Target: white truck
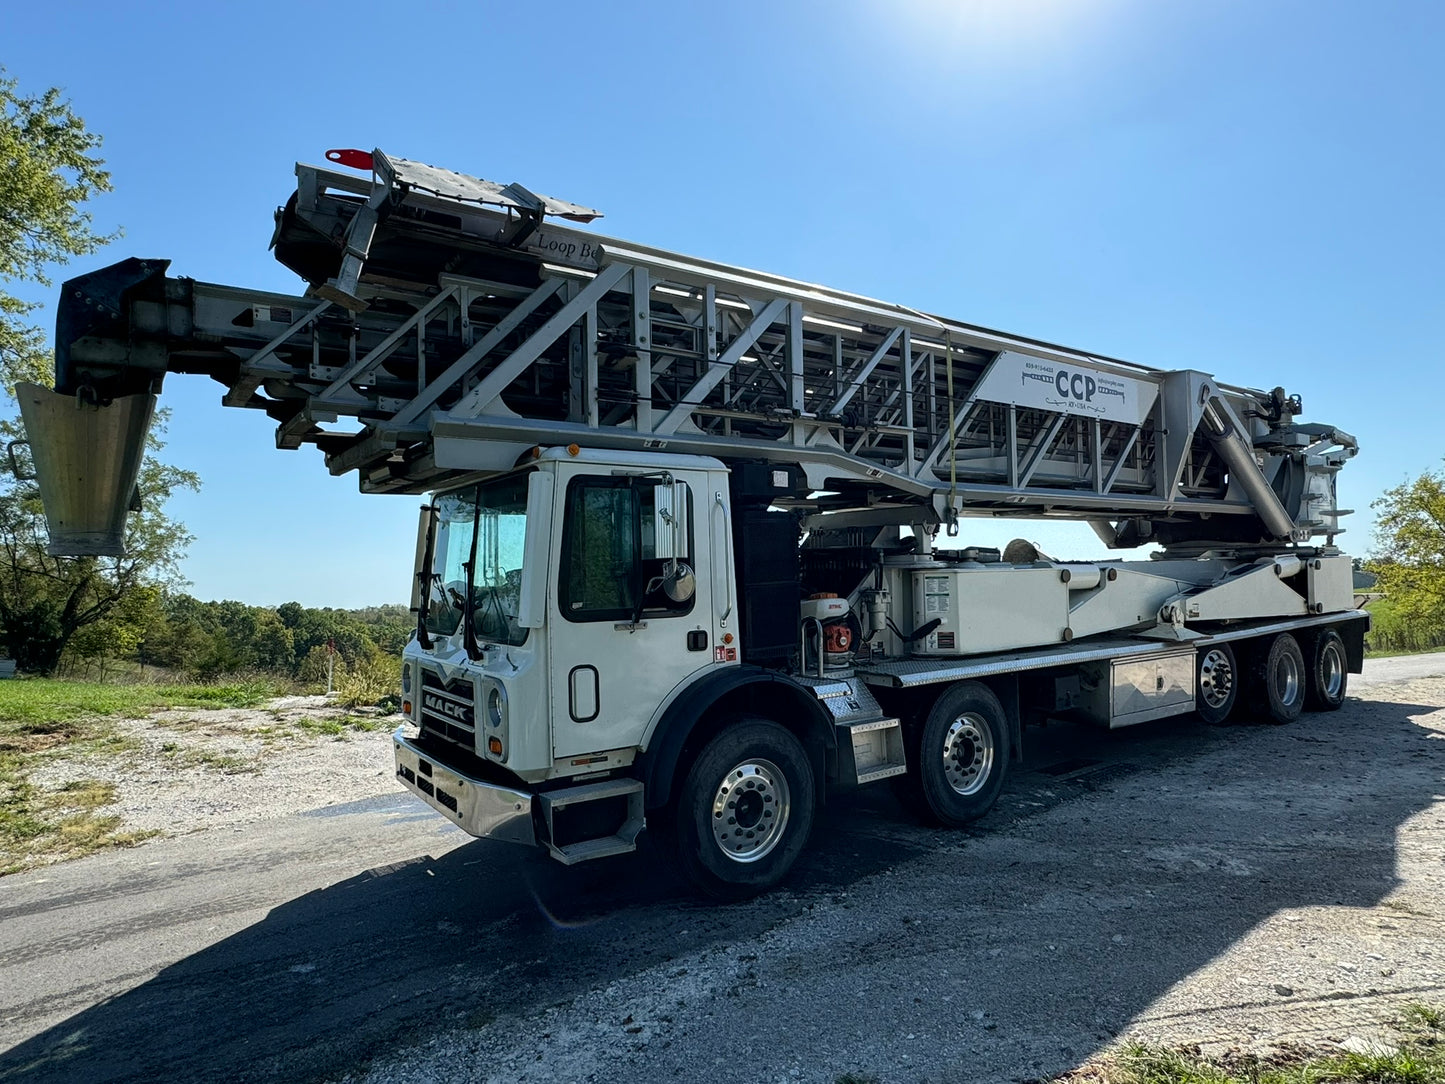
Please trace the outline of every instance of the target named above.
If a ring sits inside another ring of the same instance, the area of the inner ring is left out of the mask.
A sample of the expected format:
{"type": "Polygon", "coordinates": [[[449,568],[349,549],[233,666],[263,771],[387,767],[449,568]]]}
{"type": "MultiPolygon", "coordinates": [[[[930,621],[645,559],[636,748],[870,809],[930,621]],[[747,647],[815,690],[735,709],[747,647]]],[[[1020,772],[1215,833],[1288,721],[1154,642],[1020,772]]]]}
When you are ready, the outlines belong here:
{"type": "Polygon", "coordinates": [[[317,445],[334,475],[356,470],[364,492],[425,493],[415,558],[416,636],[404,652],[395,763],[399,782],[471,835],[539,846],[566,864],[632,851],[644,826],[670,842],[693,882],[713,895],[744,895],[777,883],[798,856],[827,793],[890,779],[920,816],[945,825],[969,824],[992,806],[1032,724],[1064,716],[1115,728],[1193,711],[1215,724],[1245,710],[1277,724],[1342,704],[1349,672],[1359,672],[1368,617],[1353,608],[1351,561],[1337,547],[1336,474],[1357,444],[1333,426],[1302,423],[1298,397],[1222,384],[1203,371],[1150,369],[834,290],[610,239],[583,227],[595,210],[376,152],[330,151],[331,167],[297,166],[298,189],[276,215],[275,256],[310,284],[295,297],[166,277],[165,261],[128,260],[66,283],[57,321],[57,388],[21,387],[20,400],[57,553],[117,553],[148,418],[166,372],[204,372],[225,385],[223,403],[267,411],[283,448],[317,445]],[[976,518],[1085,520],[1111,549],[1151,548],[1140,560],[1053,561],[1022,540],[999,549],[948,543],[976,518]]]}

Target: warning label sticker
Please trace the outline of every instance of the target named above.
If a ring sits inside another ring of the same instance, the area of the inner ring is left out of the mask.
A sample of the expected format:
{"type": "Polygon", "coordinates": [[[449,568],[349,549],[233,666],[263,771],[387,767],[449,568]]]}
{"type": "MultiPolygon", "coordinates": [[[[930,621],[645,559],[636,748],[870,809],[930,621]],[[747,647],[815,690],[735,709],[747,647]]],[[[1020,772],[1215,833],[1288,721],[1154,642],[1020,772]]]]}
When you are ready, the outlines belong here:
{"type": "Polygon", "coordinates": [[[942,576],[924,576],[925,614],[946,614],[950,611],[949,578],[942,576]]]}

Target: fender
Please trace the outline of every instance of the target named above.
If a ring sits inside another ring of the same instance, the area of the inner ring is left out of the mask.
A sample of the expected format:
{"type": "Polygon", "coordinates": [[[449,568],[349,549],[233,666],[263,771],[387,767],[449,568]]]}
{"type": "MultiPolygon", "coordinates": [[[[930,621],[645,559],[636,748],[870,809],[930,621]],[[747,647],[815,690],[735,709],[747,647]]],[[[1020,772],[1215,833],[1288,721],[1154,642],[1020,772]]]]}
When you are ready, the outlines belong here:
{"type": "Polygon", "coordinates": [[[756,666],[742,665],[711,672],[687,688],[665,709],[637,763],[638,776],[643,781],[646,808],[653,809],[666,805],[672,794],[677,766],[693,735],[716,709],[752,710],[787,727],[802,739],[815,738],[818,743],[804,743],[816,750],[821,742],[822,762],[814,765],[819,771],[819,795],[825,790],[826,777],[836,763],[836,737],[829,714],[808,689],[782,674],[756,666]]]}

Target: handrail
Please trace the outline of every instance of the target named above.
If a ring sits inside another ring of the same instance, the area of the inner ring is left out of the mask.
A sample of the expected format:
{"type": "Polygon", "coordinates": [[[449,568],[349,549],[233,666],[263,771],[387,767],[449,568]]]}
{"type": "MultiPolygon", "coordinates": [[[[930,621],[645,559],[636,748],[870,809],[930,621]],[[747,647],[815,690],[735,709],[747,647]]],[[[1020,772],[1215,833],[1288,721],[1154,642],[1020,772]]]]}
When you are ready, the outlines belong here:
{"type": "MultiPolygon", "coordinates": [[[[732,614],[734,605],[732,585],[732,570],[733,563],[731,551],[730,525],[728,521],[728,509],[722,491],[716,491],[713,513],[721,510],[723,526],[723,545],[725,557],[723,576],[726,589],[727,606],[719,618],[719,624],[725,624],[732,614]]],[[[710,515],[710,533],[714,516],[710,515]]],[[[714,584],[717,579],[714,574],[714,584]]]]}
{"type": "Polygon", "coordinates": [[[806,675],[806,671],[808,634],[810,626],[816,628],[816,657],[817,663],[815,676],[821,679],[825,678],[825,639],[822,621],[818,617],[809,616],[802,619],[800,623],[799,654],[799,668],[806,675]]]}

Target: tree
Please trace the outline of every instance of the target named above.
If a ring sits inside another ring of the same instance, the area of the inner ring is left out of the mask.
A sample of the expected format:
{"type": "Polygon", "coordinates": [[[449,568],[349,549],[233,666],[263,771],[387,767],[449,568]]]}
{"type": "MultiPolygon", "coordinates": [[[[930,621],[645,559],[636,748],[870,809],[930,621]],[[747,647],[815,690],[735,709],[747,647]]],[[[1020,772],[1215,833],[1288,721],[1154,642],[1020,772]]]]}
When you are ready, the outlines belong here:
{"type": "Polygon", "coordinates": [[[1408,632],[1409,639],[1424,644],[1445,640],[1445,473],[1424,472],[1420,477],[1393,488],[1371,504],[1377,513],[1375,532],[1375,554],[1365,567],[1377,576],[1376,589],[1383,593],[1395,618],[1408,632]]]}
{"type": "MultiPolygon", "coordinates": [[[[164,464],[149,453],[142,464],[139,480],[143,510],[128,517],[125,538],[127,555],[117,558],[67,558],[50,556],[44,551],[48,540],[39,494],[33,482],[14,478],[7,460],[0,467],[0,641],[22,671],[52,675],[76,632],[105,619],[119,606],[124,610],[139,604],[133,595],[156,588],[182,586],[179,562],[192,538],[182,525],[165,514],[164,504],[176,490],[200,488],[197,474],[164,464]]],[[[152,454],[163,446],[158,435],[164,431],[164,415],[161,411],[147,441],[152,454]]],[[[15,424],[0,423],[7,439],[14,439],[15,424]]]]}
{"type": "Polygon", "coordinates": [[[20,280],[50,286],[48,267],[94,252],[117,234],[96,234],[85,205],[94,195],[111,190],[109,174],[95,152],[101,143],[54,87],[37,96],[21,96],[17,83],[0,69],[0,381],[8,390],[21,378],[47,383],[48,362],[42,333],[23,319],[36,307],[13,296],[2,285],[20,280]]]}
{"type": "MultiPolygon", "coordinates": [[[[52,674],[77,633],[115,617],[116,629],[133,627],[132,616],[145,610],[145,598],[136,593],[181,583],[178,564],[190,539],[183,526],[164,515],[163,504],[176,489],[199,487],[196,474],[166,465],[148,453],[139,477],[144,509],[127,521],[125,558],[56,558],[45,554],[47,539],[38,490],[32,482],[15,477],[7,460],[0,468],[0,641],[22,670],[52,674]]],[[[95,251],[116,235],[97,233],[85,204],[93,196],[110,190],[110,177],[96,153],[101,143],[54,87],[37,96],[24,96],[0,68],[0,383],[9,394],[21,379],[51,385],[53,376],[42,333],[25,321],[36,306],[12,295],[6,288],[15,281],[50,285],[49,267],[95,251]]],[[[0,438],[7,442],[23,436],[13,416],[0,421],[0,438]]],[[[148,452],[159,451],[163,415],[149,440],[148,452]]]]}

